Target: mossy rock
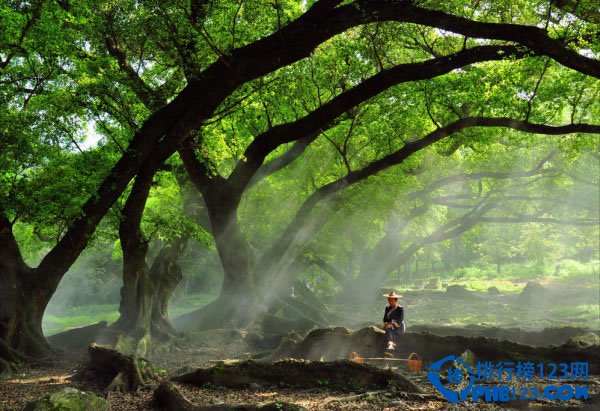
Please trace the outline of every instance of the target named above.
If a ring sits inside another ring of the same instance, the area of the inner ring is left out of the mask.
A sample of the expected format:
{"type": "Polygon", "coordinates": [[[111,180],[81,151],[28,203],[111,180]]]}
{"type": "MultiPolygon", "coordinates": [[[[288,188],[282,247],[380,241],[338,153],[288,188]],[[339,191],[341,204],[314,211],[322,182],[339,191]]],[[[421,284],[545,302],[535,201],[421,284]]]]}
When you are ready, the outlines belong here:
{"type": "Polygon", "coordinates": [[[471,350],[467,349],[460,356],[463,362],[474,368],[476,367],[478,361],[476,356],[475,355],[471,350]]]}
{"type": "Polygon", "coordinates": [[[474,298],[475,295],[470,291],[466,289],[465,285],[460,285],[456,284],[458,285],[451,285],[447,287],[446,291],[446,295],[453,298],[466,299],[470,299],[474,298]]]}
{"type": "Polygon", "coordinates": [[[109,405],[108,401],[92,393],[80,391],[74,388],[65,388],[63,390],[47,395],[40,399],[28,403],[24,410],[27,411],[94,411],[109,410],[109,405]]]}
{"type": "Polygon", "coordinates": [[[528,281],[524,289],[515,300],[517,304],[527,306],[540,308],[548,305],[549,301],[551,301],[552,294],[549,289],[538,283],[532,281],[528,281]]]}
{"type": "Polygon", "coordinates": [[[497,295],[501,294],[500,290],[495,286],[492,286],[487,289],[487,293],[490,295],[497,295]]]}
{"type": "Polygon", "coordinates": [[[600,338],[597,333],[591,332],[587,332],[589,333],[580,334],[569,339],[566,344],[573,347],[582,346],[589,346],[596,345],[600,344],[600,338]]]}

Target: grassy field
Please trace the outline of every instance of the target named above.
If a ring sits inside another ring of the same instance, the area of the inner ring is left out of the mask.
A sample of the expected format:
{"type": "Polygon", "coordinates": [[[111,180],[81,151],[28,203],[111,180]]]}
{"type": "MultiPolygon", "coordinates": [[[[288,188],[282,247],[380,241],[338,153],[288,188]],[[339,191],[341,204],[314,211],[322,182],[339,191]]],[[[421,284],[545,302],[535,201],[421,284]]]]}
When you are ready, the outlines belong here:
{"type": "MultiPolygon", "coordinates": [[[[404,302],[408,324],[428,324],[460,326],[473,324],[506,327],[522,327],[528,329],[535,329],[551,326],[572,325],[585,327],[596,330],[600,329],[600,287],[598,270],[589,265],[567,262],[562,264],[560,272],[556,274],[555,264],[543,267],[512,264],[504,266],[501,275],[497,275],[495,266],[472,267],[430,277],[439,279],[437,289],[428,288],[430,278],[400,283],[390,281],[386,286],[403,292],[406,296],[404,302]],[[514,301],[528,281],[535,281],[555,291],[556,297],[539,306],[518,306],[514,301]],[[443,285],[459,284],[474,292],[477,298],[465,300],[447,298],[443,285]],[[489,296],[486,292],[491,285],[497,287],[502,294],[498,296],[489,296]]],[[[103,321],[114,322],[118,317],[118,303],[72,307],[45,316],[43,326],[47,336],[69,329],[103,321]]],[[[187,294],[185,302],[171,307],[169,315],[173,318],[199,308],[216,298],[214,293],[187,294]]],[[[379,319],[381,302],[362,316],[362,320],[379,319]]]]}
{"type": "Polygon", "coordinates": [[[407,296],[405,303],[413,324],[429,324],[459,326],[472,325],[511,327],[521,327],[527,329],[537,329],[569,325],[585,327],[595,330],[600,330],[600,278],[596,262],[594,267],[568,261],[562,264],[557,274],[555,264],[546,266],[507,265],[498,277],[495,266],[477,267],[457,270],[448,274],[402,284],[388,283],[389,287],[398,289],[407,296]],[[529,280],[543,285],[548,291],[548,298],[543,298],[531,305],[519,304],[517,298],[524,289],[529,280]],[[462,285],[475,296],[471,299],[449,298],[445,295],[446,287],[452,285],[462,285]],[[488,287],[497,287],[501,294],[496,296],[487,293],[488,287]],[[434,287],[436,277],[438,287],[434,287]]]}
{"type": "MultiPolygon", "coordinates": [[[[49,336],[66,330],[100,322],[106,320],[109,324],[117,320],[119,316],[119,308],[118,304],[97,304],[93,305],[71,307],[63,309],[59,313],[45,315],[43,322],[43,329],[45,334],[49,336]]],[[[170,307],[170,315],[172,318],[199,308],[207,304],[218,296],[214,294],[202,293],[187,295],[185,304],[170,307]]]]}
{"type": "Polygon", "coordinates": [[[118,304],[98,304],[96,305],[80,306],[67,308],[61,311],[59,315],[48,314],[44,316],[43,325],[43,330],[46,335],[52,335],[69,329],[91,324],[97,323],[101,321],[113,322],[119,317],[118,304]]]}
{"type": "Polygon", "coordinates": [[[485,291],[492,286],[496,287],[503,293],[520,293],[527,281],[534,281],[542,283],[576,280],[587,282],[597,283],[600,276],[600,261],[594,261],[587,264],[582,264],[572,260],[565,260],[560,263],[560,268],[557,273],[556,263],[540,265],[536,264],[508,264],[502,265],[500,274],[497,273],[497,267],[493,264],[462,268],[447,272],[433,273],[417,280],[407,281],[389,281],[389,285],[403,291],[426,288],[431,289],[427,285],[430,279],[439,279],[439,290],[444,282],[449,285],[456,284],[464,285],[468,289],[474,291],[485,291]]]}

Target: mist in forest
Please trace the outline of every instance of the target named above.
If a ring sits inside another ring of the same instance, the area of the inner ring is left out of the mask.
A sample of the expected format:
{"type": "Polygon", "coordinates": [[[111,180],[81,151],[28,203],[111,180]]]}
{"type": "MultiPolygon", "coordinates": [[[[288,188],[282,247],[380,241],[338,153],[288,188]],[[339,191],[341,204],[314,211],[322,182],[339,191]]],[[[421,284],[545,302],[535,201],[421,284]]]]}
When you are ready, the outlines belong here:
{"type": "MultiPolygon", "coordinates": [[[[461,322],[454,318],[438,315],[439,306],[453,301],[457,307],[469,305],[469,298],[477,299],[477,308],[488,299],[490,287],[495,287],[528,316],[537,318],[552,295],[584,309],[598,301],[598,294],[589,290],[574,296],[570,288],[552,287],[550,279],[573,277],[597,285],[598,263],[597,221],[600,213],[598,190],[598,158],[590,154],[577,159],[561,170],[563,158],[557,155],[540,166],[539,159],[525,163],[516,157],[511,164],[502,164],[501,173],[517,176],[512,178],[472,178],[467,175],[486,171],[485,161],[480,169],[471,169],[447,157],[427,157],[427,168],[407,177],[405,170],[393,171],[372,187],[354,187],[317,206],[305,226],[295,227],[292,244],[273,261],[265,257],[294,216],[307,194],[288,195],[292,190],[283,184],[279,190],[268,189],[279,181],[301,181],[306,175],[306,166],[290,166],[279,180],[277,175],[260,183],[245,197],[239,212],[241,224],[255,257],[255,274],[258,279],[261,312],[279,298],[296,298],[306,302],[299,284],[306,288],[329,307],[358,304],[359,318],[340,320],[340,325],[351,326],[361,321],[377,325],[386,302],[380,295],[394,289],[407,296],[405,303],[412,322],[437,321],[440,325],[461,322]],[[443,296],[444,301],[435,303],[427,314],[418,293],[425,293],[424,301],[431,301],[431,294],[443,296]],[[528,282],[544,284],[530,292],[529,300],[519,299],[528,282]],[[260,281],[261,268],[277,272],[269,281],[260,281]],[[464,286],[468,295],[448,290],[450,285],[464,286]],[[482,221],[470,224],[468,216],[482,221]],[[444,168],[443,175],[432,170],[444,168]]],[[[95,246],[86,250],[61,283],[46,312],[44,326],[47,333],[103,320],[110,322],[117,320],[120,295],[122,261],[118,249],[95,246]]],[[[184,276],[171,297],[170,319],[202,307],[218,297],[224,272],[215,248],[191,240],[178,263],[184,276]]],[[[466,322],[503,320],[475,313],[464,316],[466,322]]],[[[152,261],[163,243],[154,240],[148,254],[148,262],[152,261]]]]}

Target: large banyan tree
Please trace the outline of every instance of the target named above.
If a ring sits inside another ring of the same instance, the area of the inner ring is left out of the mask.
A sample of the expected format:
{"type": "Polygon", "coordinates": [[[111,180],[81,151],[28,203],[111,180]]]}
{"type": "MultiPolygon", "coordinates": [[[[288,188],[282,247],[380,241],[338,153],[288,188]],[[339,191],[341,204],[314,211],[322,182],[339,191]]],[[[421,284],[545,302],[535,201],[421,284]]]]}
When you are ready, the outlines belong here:
{"type": "MultiPolygon", "coordinates": [[[[167,294],[155,291],[160,281],[145,262],[145,240],[139,228],[152,180],[168,159],[181,174],[183,167],[200,196],[225,274],[219,299],[182,320],[181,328],[216,327],[228,322],[244,326],[253,320],[257,304],[271,306],[298,276],[294,267],[299,251],[324,223],[319,205],[334,202],[337,194],[346,188],[363,182],[439,143],[457,146],[477,140],[485,146],[501,134],[520,139],[527,135],[570,135],[583,146],[600,133],[598,96],[600,72],[597,14],[593,13],[593,1],[524,0],[507,2],[485,1],[372,0],[251,3],[243,1],[140,1],[92,2],[75,0],[3,4],[3,32],[0,38],[0,135],[1,139],[0,266],[0,358],[3,363],[47,356],[53,351],[41,333],[42,314],[62,278],[87,245],[99,223],[122,196],[125,202],[120,233],[125,263],[120,328],[140,335],[172,332],[163,310],[173,283],[165,282],[167,294]],[[35,268],[26,264],[13,232],[14,223],[29,216],[31,205],[20,196],[30,174],[48,162],[47,145],[80,149],[77,138],[90,123],[105,140],[101,164],[64,193],[78,193],[54,244],[35,268]],[[270,246],[258,251],[251,246],[240,224],[238,212],[246,191],[299,159],[319,161],[321,143],[330,139],[343,159],[340,167],[318,176],[290,221],[270,246]]],[[[171,261],[185,241],[183,237],[171,250],[171,261]]]]}

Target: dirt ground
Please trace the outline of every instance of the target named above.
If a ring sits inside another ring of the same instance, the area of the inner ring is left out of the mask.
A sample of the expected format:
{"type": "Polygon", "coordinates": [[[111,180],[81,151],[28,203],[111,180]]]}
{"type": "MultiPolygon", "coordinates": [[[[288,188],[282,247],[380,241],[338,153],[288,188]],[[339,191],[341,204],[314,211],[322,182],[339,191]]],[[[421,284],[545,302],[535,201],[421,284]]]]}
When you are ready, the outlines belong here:
{"type": "MultiPolygon", "coordinates": [[[[600,376],[591,376],[585,384],[589,386],[590,399],[584,403],[580,401],[562,401],[558,403],[545,400],[514,402],[500,405],[491,403],[473,403],[468,401],[457,408],[442,397],[426,378],[426,366],[423,371],[411,372],[403,365],[395,370],[405,374],[430,395],[423,398],[408,395],[404,396],[383,391],[366,393],[357,391],[331,389],[326,386],[309,389],[298,389],[277,386],[240,389],[230,389],[214,386],[199,387],[177,384],[186,397],[195,404],[248,403],[291,402],[311,410],[425,410],[478,409],[491,410],[512,408],[544,410],[557,409],[600,409],[600,391],[600,376]]],[[[85,391],[90,391],[108,399],[112,410],[149,410],[156,409],[152,401],[153,386],[136,393],[105,392],[95,381],[81,377],[80,372],[87,361],[84,354],[70,358],[62,358],[50,366],[23,368],[18,379],[0,382],[0,410],[21,410],[30,400],[58,390],[65,387],[72,387],[85,391]]],[[[161,353],[150,358],[161,373],[161,380],[198,367],[208,367],[215,364],[215,358],[223,358],[215,347],[206,346],[205,348],[180,348],[161,353]]],[[[526,385],[540,387],[557,382],[536,378],[526,385]]],[[[234,345],[227,353],[231,357],[245,358],[251,353],[238,351],[236,354],[234,345]]]]}
{"type": "MultiPolygon", "coordinates": [[[[442,397],[426,378],[428,363],[424,363],[423,371],[411,372],[403,366],[397,369],[419,385],[428,395],[420,397],[383,391],[366,393],[352,390],[335,390],[325,384],[311,389],[296,389],[284,386],[255,387],[243,389],[227,389],[215,386],[198,387],[176,384],[186,397],[195,404],[251,403],[290,402],[312,410],[399,410],[509,409],[547,410],[556,409],[600,409],[600,376],[594,374],[587,382],[590,398],[587,402],[575,401],[552,402],[545,400],[511,402],[503,404],[466,402],[455,406],[442,397]]],[[[424,331],[423,323],[430,323],[430,331],[443,335],[481,335],[535,345],[561,344],[583,329],[581,323],[569,321],[570,328],[565,324],[542,324],[539,319],[550,317],[554,299],[544,296],[545,308],[540,310],[539,305],[527,307],[514,304],[517,295],[488,296],[483,293],[475,293],[477,298],[459,299],[448,299],[444,292],[422,290],[404,293],[404,303],[409,318],[420,318],[420,321],[409,322],[415,331],[424,331]],[[458,324],[448,320],[458,315],[463,317],[482,312],[489,312],[488,321],[458,324]],[[537,314],[529,320],[537,325],[528,327],[521,321],[504,321],[508,319],[524,318],[532,312],[537,314]],[[563,328],[550,329],[545,333],[534,332],[541,325],[563,325],[563,328]]],[[[40,366],[24,366],[15,379],[0,382],[0,410],[21,410],[30,401],[67,387],[93,392],[109,400],[111,410],[155,410],[152,398],[154,387],[148,387],[136,393],[107,392],[84,372],[87,361],[85,352],[69,351],[53,363],[40,366]]],[[[250,344],[244,333],[237,330],[216,330],[192,334],[180,340],[158,348],[148,358],[159,372],[159,382],[199,367],[210,367],[220,360],[234,359],[245,360],[262,351],[250,344]]],[[[564,297],[560,302],[574,305],[593,302],[598,291],[573,287],[569,291],[571,295],[568,302],[564,297]]],[[[356,323],[353,329],[369,324],[376,324],[383,304],[379,304],[356,323]]],[[[536,378],[527,384],[540,387],[557,382],[536,378]]],[[[597,341],[598,329],[585,328],[594,332],[597,341]]],[[[574,318],[580,313],[566,313],[574,318]]],[[[377,364],[386,368],[385,362],[377,364]]]]}

